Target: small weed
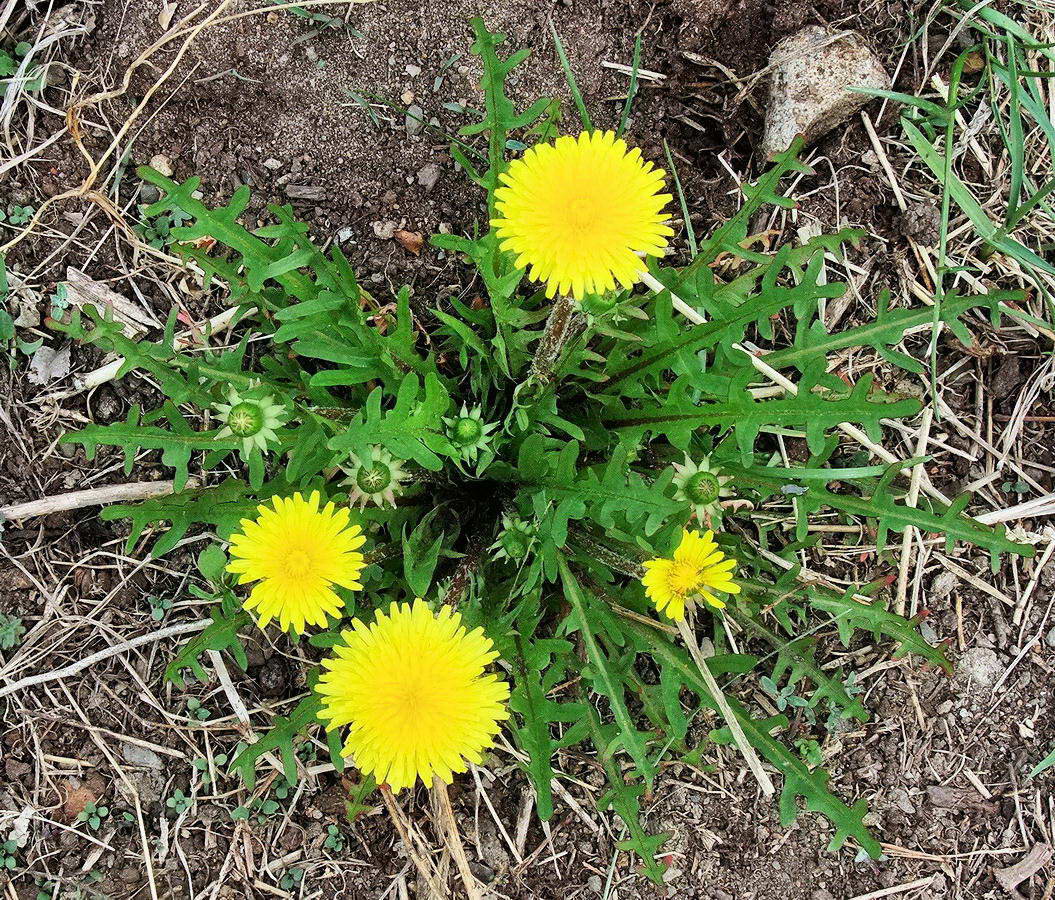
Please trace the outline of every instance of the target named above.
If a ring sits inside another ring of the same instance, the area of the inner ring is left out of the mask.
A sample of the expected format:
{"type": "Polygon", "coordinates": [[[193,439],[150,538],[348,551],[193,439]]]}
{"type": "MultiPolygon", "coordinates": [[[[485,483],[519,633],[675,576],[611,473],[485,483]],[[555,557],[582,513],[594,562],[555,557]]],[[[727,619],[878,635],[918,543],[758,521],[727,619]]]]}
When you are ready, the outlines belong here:
{"type": "Polygon", "coordinates": [[[760,683],[764,690],[772,696],[778,711],[785,712],[789,707],[796,708],[805,708],[809,707],[809,701],[794,694],[795,686],[790,683],[781,689],[769,676],[761,676],[760,683]]]}
{"type": "Polygon", "coordinates": [[[11,205],[7,211],[6,216],[0,210],[0,222],[6,218],[8,223],[14,226],[20,226],[28,223],[36,212],[36,208],[32,206],[11,205]]]}
{"type": "Polygon", "coordinates": [[[185,795],[182,790],[177,789],[166,801],[166,805],[175,815],[179,815],[185,812],[190,806],[192,802],[192,798],[185,795]]]}
{"type": "MultiPolygon", "coordinates": [[[[15,81],[14,76],[18,70],[23,60],[32,50],[32,45],[24,41],[16,44],[12,52],[0,50],[0,97],[4,97],[8,89],[15,81]]],[[[40,91],[45,85],[43,70],[40,66],[32,65],[27,68],[23,76],[25,80],[21,82],[24,90],[33,92],[40,91]]]]}
{"type": "Polygon", "coordinates": [[[187,699],[187,710],[190,717],[199,721],[205,721],[212,715],[211,711],[202,705],[201,701],[196,698],[192,697],[187,699]]]}
{"type": "Polygon", "coordinates": [[[264,799],[259,802],[258,807],[258,814],[257,818],[258,824],[264,824],[269,816],[273,815],[281,810],[281,806],[276,800],[270,799],[264,799]]]}
{"type": "Polygon", "coordinates": [[[54,900],[59,894],[59,885],[50,883],[45,879],[39,878],[35,880],[37,890],[34,900],[54,900]]]}
{"type": "Polygon", "coordinates": [[[12,870],[16,867],[17,863],[16,855],[18,850],[18,843],[13,840],[9,840],[0,844],[0,871],[12,870]]]}
{"type": "Polygon", "coordinates": [[[327,828],[327,835],[324,843],[324,847],[329,850],[338,854],[343,851],[345,843],[344,837],[336,824],[330,824],[327,828]]]}
{"type": "MultiPolygon", "coordinates": [[[[193,768],[202,773],[201,780],[202,785],[207,787],[211,785],[214,779],[210,772],[208,759],[203,758],[196,758],[192,763],[193,768]]],[[[228,755],[224,753],[220,753],[213,756],[213,762],[215,770],[219,770],[228,763],[228,755]]]]}
{"type": "Polygon", "coordinates": [[[292,867],[281,878],[279,882],[279,886],[282,890],[289,891],[293,890],[302,882],[304,874],[304,869],[297,867],[292,867]]]}
{"type": "Polygon", "coordinates": [[[823,762],[823,755],[821,747],[817,740],[809,738],[800,738],[795,741],[795,746],[806,763],[812,767],[820,766],[823,762]]]}
{"type": "Polygon", "coordinates": [[[365,776],[360,783],[349,789],[348,793],[349,797],[345,802],[345,810],[348,821],[353,823],[361,816],[369,811],[373,807],[365,801],[377,787],[375,779],[371,776],[365,776]]]}
{"type": "Polygon", "coordinates": [[[69,307],[68,291],[68,287],[65,282],[61,282],[56,286],[56,290],[50,297],[50,314],[52,318],[60,318],[65,310],[69,307]]]}
{"type": "Polygon", "coordinates": [[[93,832],[100,828],[102,823],[110,814],[109,808],[103,805],[99,805],[93,802],[88,802],[76,818],[76,821],[86,823],[93,832]]]}
{"type": "Polygon", "coordinates": [[[134,228],[148,245],[156,249],[162,249],[169,243],[172,229],[181,225],[191,217],[180,210],[175,210],[149,219],[144,219],[134,228]]]}
{"type": "MultiPolygon", "coordinates": [[[[278,800],[271,798],[256,798],[232,811],[231,816],[233,820],[245,820],[254,815],[258,825],[265,825],[269,818],[282,810],[282,805],[278,800]]],[[[279,799],[284,799],[288,794],[288,785],[287,790],[279,799]]]]}
{"type": "Polygon", "coordinates": [[[154,620],[159,622],[163,620],[168,612],[172,608],[173,600],[168,597],[160,597],[152,595],[148,598],[150,606],[150,615],[154,620]]]}
{"type": "MultiPolygon", "coordinates": [[[[7,650],[14,648],[18,645],[26,631],[21,618],[8,614],[0,614],[0,649],[7,650]]],[[[2,335],[0,335],[0,342],[2,342],[2,335]]]]}

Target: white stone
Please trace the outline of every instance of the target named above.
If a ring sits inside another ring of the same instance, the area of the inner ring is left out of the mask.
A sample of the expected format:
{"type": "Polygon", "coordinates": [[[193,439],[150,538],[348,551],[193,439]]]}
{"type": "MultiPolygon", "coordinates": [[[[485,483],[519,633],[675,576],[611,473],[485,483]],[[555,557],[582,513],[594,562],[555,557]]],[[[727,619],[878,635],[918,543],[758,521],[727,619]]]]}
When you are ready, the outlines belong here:
{"type": "Polygon", "coordinates": [[[992,688],[997,682],[1003,673],[1004,667],[996,653],[992,649],[979,647],[968,649],[959,660],[957,668],[960,676],[976,686],[984,688],[992,688]]]}
{"type": "Polygon", "coordinates": [[[159,154],[153,157],[150,161],[150,166],[161,174],[167,177],[172,177],[174,171],[171,162],[167,156],[159,154]]]}
{"type": "Polygon", "coordinates": [[[864,37],[856,32],[831,33],[821,26],[809,26],[777,43],[770,57],[771,74],[769,98],[762,149],[766,156],[785,150],[797,135],[802,134],[809,144],[847,120],[870,100],[869,95],[849,91],[850,86],[874,89],[891,89],[890,77],[864,37]]]}

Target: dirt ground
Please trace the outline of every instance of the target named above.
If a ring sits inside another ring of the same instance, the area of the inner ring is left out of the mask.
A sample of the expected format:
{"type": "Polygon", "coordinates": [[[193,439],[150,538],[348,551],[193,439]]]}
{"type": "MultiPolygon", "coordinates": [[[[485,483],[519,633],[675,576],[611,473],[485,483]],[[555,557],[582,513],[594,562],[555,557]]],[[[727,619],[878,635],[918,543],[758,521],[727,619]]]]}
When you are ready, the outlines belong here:
{"type": "MultiPolygon", "coordinates": [[[[482,198],[450,161],[447,139],[481,103],[467,19],[478,12],[533,54],[513,84],[519,100],[556,93],[575,116],[549,33],[550,19],[561,36],[586,102],[601,125],[617,122],[629,77],[605,63],[630,64],[636,32],[643,36],[642,66],[664,77],[643,82],[628,130],[649,157],[661,161],[667,141],[682,177],[696,231],[710,230],[736,207],[736,182],[759,171],[758,146],[766,100],[763,69],[775,41],[809,23],[861,29],[910,91],[922,60],[905,48],[917,11],[907,3],[589,0],[513,0],[487,5],[452,1],[331,6],[337,27],[274,10],[204,29],[168,77],[174,43],[134,71],[125,93],[86,108],[81,124],[84,149],[97,158],[144,99],[146,109],[118,145],[125,162],[104,190],[131,221],[152,195],[136,183],[133,163],[169,164],[177,179],[199,175],[206,198],[221,202],[241,183],[254,190],[250,214],[263,217],[266,203],[290,202],[320,241],[337,240],[378,294],[406,283],[426,302],[460,286],[461,268],[426,244],[417,256],[392,237],[393,231],[467,233],[483,219],[482,198]]],[[[976,582],[951,579],[938,559],[922,569],[918,602],[929,639],[948,643],[954,676],[891,657],[891,646],[866,642],[843,648],[827,634],[822,659],[851,658],[873,718],[825,744],[835,788],[846,799],[866,798],[887,855],[879,862],[827,850],[828,827],[806,812],[789,829],[725,750],[707,748],[704,767],[670,764],[647,800],[649,828],[671,832],[669,886],[651,887],[615,847],[620,825],[593,807],[599,786],[589,759],[563,755],[563,793],[547,830],[531,816],[529,788],[509,753],[499,747],[478,782],[465,779],[451,792],[474,872],[500,898],[660,897],[753,900],[1053,897],[1051,866],[1009,888],[995,876],[1055,836],[1052,772],[1032,782],[1025,775],[1052,747],[1055,570],[1043,555],[990,576],[984,558],[956,557],[976,582]]],[[[319,771],[288,792],[274,772],[261,780],[249,818],[231,817],[253,795],[219,770],[244,734],[220,679],[178,691],[160,679],[178,636],[133,648],[78,673],[0,698],[0,824],[27,823],[31,834],[4,897],[114,897],[427,897],[383,809],[372,807],[348,825],[341,782],[312,747],[302,760],[319,771]],[[90,801],[110,809],[96,830],[73,821],[90,801]]],[[[185,592],[202,538],[191,537],[160,561],[123,548],[127,527],[83,510],[5,524],[0,539],[0,611],[22,616],[29,632],[18,650],[0,651],[0,682],[65,666],[110,645],[199,618],[202,604],[185,592]]],[[[219,292],[190,289],[175,263],[134,245],[97,204],[63,199],[7,259],[22,339],[66,347],[40,324],[69,265],[81,269],[163,320],[174,301],[198,324],[224,307],[219,292]]],[[[69,427],[123,418],[132,404],[157,402],[153,386],[134,377],[85,392],[69,391],[70,378],[100,364],[95,350],[73,346],[70,376],[46,387],[30,383],[25,365],[0,366],[0,505],[126,480],[119,455],[102,451],[94,462],[55,441],[69,427]]],[[[862,123],[857,119],[810,150],[816,173],[798,182],[799,212],[766,222],[779,229],[857,225],[873,234],[853,257],[868,304],[883,286],[905,296],[906,267],[917,268],[907,236],[926,245],[927,197],[903,214],[884,179],[862,123]]],[[[146,0],[70,3],[61,12],[84,33],[59,44],[52,109],[33,109],[34,144],[61,126],[59,114],[70,99],[117,87],[131,63],[193,6],[146,0]]],[[[1028,383],[1049,371],[1047,339],[979,324],[974,347],[943,341],[954,411],[994,441],[1028,383]]],[[[246,672],[227,672],[257,731],[301,693],[299,647],[257,639],[246,672]]],[[[31,161],[0,176],[0,206],[38,204],[83,182],[88,165],[66,134],[31,161]]],[[[954,450],[936,449],[927,471],[949,493],[992,471],[993,459],[940,420],[935,429],[954,450]]],[[[1043,491],[1051,491],[1052,402],[1041,392],[1015,446],[1043,491]]],[[[862,581],[890,573],[891,560],[850,547],[836,559],[839,578],[862,581]]],[[[428,795],[405,800],[406,811],[435,846],[428,795]]],[[[168,472],[149,456],[136,465],[136,480],[163,479],[168,472]]],[[[869,107],[881,137],[897,131],[895,113],[869,107]]],[[[23,20],[28,32],[49,13],[42,1],[23,20]]],[[[744,683],[743,699],[765,702],[758,685],[744,683]]],[[[1029,534],[1045,523],[1026,519],[1014,524],[1029,534]]],[[[226,12],[248,11],[257,5],[236,1],[226,12]]],[[[0,243],[18,232],[4,223],[0,243]]]]}

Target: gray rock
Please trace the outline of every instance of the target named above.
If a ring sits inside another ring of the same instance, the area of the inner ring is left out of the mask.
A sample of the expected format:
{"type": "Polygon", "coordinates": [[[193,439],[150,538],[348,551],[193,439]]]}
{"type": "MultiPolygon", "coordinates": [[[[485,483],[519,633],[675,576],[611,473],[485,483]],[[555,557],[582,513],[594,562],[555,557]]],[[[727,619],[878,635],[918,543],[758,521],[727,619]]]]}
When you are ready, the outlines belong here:
{"type": "Polygon", "coordinates": [[[45,345],[38,348],[33,355],[27,375],[28,380],[32,383],[38,385],[44,385],[67,376],[71,366],[71,359],[70,348],[66,347],[56,350],[45,345]]]}
{"type": "Polygon", "coordinates": [[[121,752],[124,760],[130,765],[154,769],[163,769],[163,762],[160,756],[151,749],[130,743],[123,743],[121,752]]]}
{"type": "Polygon", "coordinates": [[[820,26],[809,26],[777,43],[769,59],[772,71],[762,150],[766,156],[785,150],[796,136],[801,133],[809,144],[844,122],[870,100],[867,95],[846,90],[852,86],[886,90],[891,87],[890,77],[864,37],[856,32],[837,35],[820,26]]]}
{"type": "Polygon", "coordinates": [[[992,688],[1003,674],[1004,667],[996,653],[990,648],[974,647],[965,652],[959,661],[957,671],[960,678],[975,686],[985,688],[992,688]]]}
{"type": "Polygon", "coordinates": [[[431,191],[437,183],[441,173],[441,169],[439,165],[435,163],[429,163],[421,168],[417,173],[416,177],[419,184],[424,187],[427,191],[431,191]]]}
{"type": "Polygon", "coordinates": [[[408,135],[416,135],[422,131],[424,114],[422,108],[416,104],[412,104],[407,109],[405,120],[405,126],[408,135]]]}

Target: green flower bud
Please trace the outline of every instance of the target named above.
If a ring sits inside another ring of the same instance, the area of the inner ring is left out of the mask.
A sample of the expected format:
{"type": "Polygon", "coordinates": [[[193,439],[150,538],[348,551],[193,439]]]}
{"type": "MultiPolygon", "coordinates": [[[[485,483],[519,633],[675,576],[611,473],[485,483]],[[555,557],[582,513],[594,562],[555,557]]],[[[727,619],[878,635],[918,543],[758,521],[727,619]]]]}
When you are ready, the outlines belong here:
{"type": "Polygon", "coordinates": [[[235,436],[243,438],[252,436],[260,432],[264,424],[263,410],[259,404],[252,401],[243,401],[233,406],[228,415],[227,426],[235,436]]]}

